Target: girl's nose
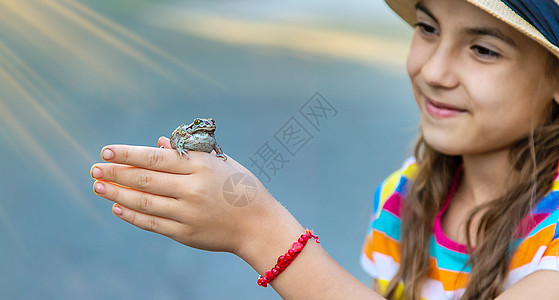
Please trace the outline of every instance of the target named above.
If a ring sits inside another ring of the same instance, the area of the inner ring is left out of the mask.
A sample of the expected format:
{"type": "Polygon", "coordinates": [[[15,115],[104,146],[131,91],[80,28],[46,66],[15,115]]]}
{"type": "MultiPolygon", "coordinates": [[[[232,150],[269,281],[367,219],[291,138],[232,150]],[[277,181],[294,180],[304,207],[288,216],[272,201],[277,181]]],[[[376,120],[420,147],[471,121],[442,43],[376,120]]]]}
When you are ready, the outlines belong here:
{"type": "Polygon", "coordinates": [[[456,87],[458,84],[458,77],[456,71],[458,64],[458,62],[455,55],[449,47],[445,47],[444,44],[439,44],[427,59],[421,70],[422,77],[429,86],[450,89],[456,87]]]}

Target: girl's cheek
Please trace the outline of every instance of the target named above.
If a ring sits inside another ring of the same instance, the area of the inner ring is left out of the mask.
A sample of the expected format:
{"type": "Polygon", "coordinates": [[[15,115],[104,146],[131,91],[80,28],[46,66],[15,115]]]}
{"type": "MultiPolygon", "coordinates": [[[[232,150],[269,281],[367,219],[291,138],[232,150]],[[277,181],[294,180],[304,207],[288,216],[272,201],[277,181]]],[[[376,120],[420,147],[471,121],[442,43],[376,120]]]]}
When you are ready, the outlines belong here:
{"type": "Polygon", "coordinates": [[[416,34],[415,33],[411,43],[410,50],[408,56],[406,65],[408,74],[411,80],[415,78],[420,72],[423,64],[425,53],[427,51],[420,41],[417,40],[416,34]]]}
{"type": "Polygon", "coordinates": [[[413,52],[410,52],[409,57],[408,55],[407,63],[406,65],[409,78],[413,80],[419,72],[419,68],[420,69],[417,61],[414,57],[413,52]]]}

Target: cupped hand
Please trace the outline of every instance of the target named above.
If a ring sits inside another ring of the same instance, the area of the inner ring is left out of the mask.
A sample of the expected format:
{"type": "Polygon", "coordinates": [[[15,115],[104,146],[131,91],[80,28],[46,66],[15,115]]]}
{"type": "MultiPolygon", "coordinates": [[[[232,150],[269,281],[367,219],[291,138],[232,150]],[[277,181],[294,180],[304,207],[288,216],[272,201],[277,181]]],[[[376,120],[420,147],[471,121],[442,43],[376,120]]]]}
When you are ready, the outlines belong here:
{"type": "Polygon", "coordinates": [[[178,151],[171,149],[168,138],[159,138],[158,145],[162,148],[122,145],[112,145],[104,147],[101,153],[102,158],[109,163],[94,164],[91,169],[91,176],[97,180],[94,184],[94,190],[97,195],[114,202],[113,213],[123,220],[137,227],[164,235],[188,246],[211,251],[225,251],[235,253],[243,240],[249,239],[250,228],[264,215],[269,214],[268,208],[275,205],[275,200],[253,174],[230,157],[225,161],[211,153],[189,151],[190,158],[180,157],[178,151]]]}

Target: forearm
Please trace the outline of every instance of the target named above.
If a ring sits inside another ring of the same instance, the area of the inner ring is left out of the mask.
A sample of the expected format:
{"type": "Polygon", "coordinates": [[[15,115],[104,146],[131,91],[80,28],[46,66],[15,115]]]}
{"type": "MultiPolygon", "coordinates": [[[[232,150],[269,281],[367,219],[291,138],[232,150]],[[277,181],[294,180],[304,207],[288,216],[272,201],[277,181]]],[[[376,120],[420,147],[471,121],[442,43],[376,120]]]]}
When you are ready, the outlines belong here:
{"type": "MultiPolygon", "coordinates": [[[[271,282],[271,285],[282,298],[287,299],[384,299],[359,281],[332,259],[322,247],[310,239],[305,247],[287,269],[271,282]]],[[[278,203],[269,222],[259,223],[254,239],[237,254],[253,267],[259,274],[263,274],[274,266],[278,257],[286,252],[305,230],[287,210],[278,203]]],[[[256,275],[254,281],[256,286],[256,275]]]]}

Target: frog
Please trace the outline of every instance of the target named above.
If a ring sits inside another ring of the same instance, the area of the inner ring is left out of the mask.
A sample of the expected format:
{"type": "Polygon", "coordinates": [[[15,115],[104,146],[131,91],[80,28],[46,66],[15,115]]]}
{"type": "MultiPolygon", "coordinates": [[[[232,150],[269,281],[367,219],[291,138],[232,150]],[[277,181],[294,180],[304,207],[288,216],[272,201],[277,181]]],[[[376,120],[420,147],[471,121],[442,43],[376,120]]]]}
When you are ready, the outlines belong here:
{"type": "Polygon", "coordinates": [[[184,154],[188,160],[189,159],[188,150],[201,151],[209,153],[214,149],[216,153],[216,157],[220,157],[226,162],[227,158],[220,147],[217,143],[215,137],[215,132],[216,128],[214,119],[210,118],[195,118],[193,122],[188,125],[182,124],[173,131],[170,138],[171,147],[179,152],[181,159],[184,154]]]}

